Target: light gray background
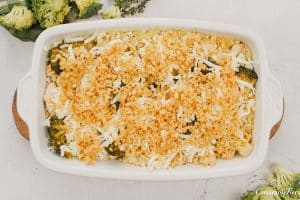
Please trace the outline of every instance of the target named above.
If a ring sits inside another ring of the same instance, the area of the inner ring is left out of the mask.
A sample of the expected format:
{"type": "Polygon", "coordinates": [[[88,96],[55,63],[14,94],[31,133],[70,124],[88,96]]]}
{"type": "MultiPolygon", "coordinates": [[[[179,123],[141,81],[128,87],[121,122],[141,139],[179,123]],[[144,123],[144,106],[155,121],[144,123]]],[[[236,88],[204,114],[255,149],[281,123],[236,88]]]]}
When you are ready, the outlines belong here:
{"type": "Polygon", "coordinates": [[[259,33],[264,38],[271,70],[282,83],[285,97],[286,108],[284,120],[278,135],[271,141],[267,158],[263,166],[253,173],[242,176],[194,181],[172,182],[142,182],[107,180],[74,176],[57,173],[46,169],[38,164],[33,156],[28,142],[19,135],[16,129],[12,118],[11,109],[12,98],[19,79],[30,69],[33,44],[21,42],[8,34],[4,29],[0,27],[0,157],[0,199],[11,200],[17,200],[22,199],[27,200],[57,200],[70,199],[74,200],[97,199],[128,199],[132,200],[139,199],[167,199],[228,200],[238,199],[241,194],[259,184],[269,171],[272,163],[278,162],[293,170],[300,171],[300,144],[299,124],[300,114],[300,65],[300,0],[151,0],[144,14],[139,16],[148,17],[166,17],[189,18],[229,23],[248,27],[259,33]]]}

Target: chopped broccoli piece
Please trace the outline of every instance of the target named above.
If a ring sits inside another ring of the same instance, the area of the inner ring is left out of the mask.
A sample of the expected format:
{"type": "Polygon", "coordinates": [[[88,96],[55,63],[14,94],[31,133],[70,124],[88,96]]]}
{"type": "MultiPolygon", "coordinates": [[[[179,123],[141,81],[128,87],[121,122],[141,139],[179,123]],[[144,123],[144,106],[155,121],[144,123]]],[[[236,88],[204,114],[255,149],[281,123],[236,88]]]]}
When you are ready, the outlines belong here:
{"type": "Polygon", "coordinates": [[[209,57],[208,60],[210,62],[213,64],[218,65],[217,63],[213,58],[209,57]]]}
{"type": "MultiPolygon", "coordinates": [[[[199,71],[204,75],[208,75],[206,74],[212,73],[212,67],[208,65],[205,63],[202,64],[206,67],[204,68],[203,68],[199,71]]],[[[212,63],[212,64],[216,64],[216,62],[210,58],[208,58],[208,61],[212,63]]]]}
{"type": "Polygon", "coordinates": [[[194,126],[196,124],[197,120],[198,120],[196,114],[193,119],[189,122],[186,122],[186,125],[189,126],[194,126]]]}
{"type": "Polygon", "coordinates": [[[251,83],[254,87],[255,87],[258,77],[255,71],[247,68],[245,67],[240,66],[238,72],[236,72],[237,76],[244,81],[251,83]]]}
{"type": "Polygon", "coordinates": [[[142,13],[144,10],[147,2],[151,0],[115,0],[114,5],[118,7],[121,13],[121,16],[124,17],[130,15],[134,15],[138,13],[142,13]]]}
{"type": "Polygon", "coordinates": [[[61,24],[64,22],[65,16],[69,13],[70,9],[68,5],[68,1],[66,0],[32,0],[32,8],[39,22],[42,27],[47,28],[57,25],[61,24]]]}
{"type": "Polygon", "coordinates": [[[60,75],[63,70],[60,68],[60,59],[56,60],[58,61],[52,62],[51,63],[51,68],[55,73],[56,75],[60,75]]]}
{"type": "Polygon", "coordinates": [[[175,78],[173,78],[174,83],[176,84],[177,83],[179,79],[175,78]]]}
{"type": "Polygon", "coordinates": [[[28,29],[24,29],[20,30],[6,28],[12,35],[23,41],[35,41],[36,39],[39,35],[44,29],[37,23],[28,29]]]}
{"type": "Polygon", "coordinates": [[[293,179],[293,174],[283,169],[280,165],[276,165],[274,168],[274,173],[269,177],[269,181],[272,186],[279,190],[291,187],[291,186],[293,179]]]}
{"type": "Polygon", "coordinates": [[[195,70],[195,66],[191,67],[190,71],[193,73],[195,70]]]}
{"type": "Polygon", "coordinates": [[[189,129],[181,134],[185,135],[191,135],[192,134],[190,130],[189,129]]]}
{"type": "MultiPolygon", "coordinates": [[[[9,3],[6,5],[4,4],[3,6],[1,3],[0,10],[0,15],[6,14],[9,13],[14,6],[25,6],[30,9],[30,4],[29,0],[23,1],[11,1],[11,0],[9,1],[5,0],[9,3]]],[[[0,0],[2,1],[4,0],[0,0]]]]}
{"type": "Polygon", "coordinates": [[[253,191],[249,191],[249,192],[245,194],[242,196],[241,196],[240,200],[254,200],[255,194],[255,192],[253,191]]]}
{"type": "Polygon", "coordinates": [[[201,69],[201,73],[204,75],[205,75],[212,72],[212,71],[205,69],[201,69]]]}
{"type": "Polygon", "coordinates": [[[79,18],[79,9],[78,9],[76,4],[74,3],[76,2],[71,1],[69,4],[70,8],[70,12],[66,15],[65,20],[66,23],[70,23],[75,21],[75,20],[79,18]]]}
{"type": "Polygon", "coordinates": [[[121,159],[125,156],[125,152],[120,150],[118,146],[117,146],[114,141],[113,143],[109,144],[109,146],[105,148],[105,149],[109,155],[115,157],[115,159],[121,159]]]}
{"type": "Polygon", "coordinates": [[[60,155],[61,151],[60,146],[68,143],[65,135],[66,134],[64,130],[63,129],[65,124],[63,120],[62,119],[58,119],[56,116],[52,116],[50,119],[50,127],[48,127],[49,143],[48,145],[53,148],[53,151],[59,155],[60,155]]]}
{"type": "Polygon", "coordinates": [[[56,47],[52,48],[49,52],[49,56],[48,54],[49,60],[50,61],[51,61],[55,60],[58,55],[62,55],[60,53],[61,49],[58,48],[60,47],[56,47]]]}
{"type": "Polygon", "coordinates": [[[109,19],[120,18],[121,16],[121,12],[118,6],[114,5],[113,4],[110,8],[100,13],[100,16],[104,19],[109,19]]]}
{"type": "Polygon", "coordinates": [[[118,111],[121,103],[118,101],[117,100],[114,104],[116,108],[116,111],[118,111]]]}
{"type": "Polygon", "coordinates": [[[51,66],[51,69],[54,71],[56,75],[60,75],[60,74],[63,70],[61,69],[60,62],[60,57],[56,57],[62,54],[59,54],[60,50],[59,51],[58,47],[54,47],[56,48],[51,49],[49,52],[48,58],[49,56],[48,64],[52,65],[51,66]]]}
{"type": "Polygon", "coordinates": [[[279,165],[276,165],[274,168],[274,172],[269,178],[270,185],[275,188],[279,191],[281,191],[281,193],[280,194],[283,199],[300,199],[300,174],[294,174],[284,169],[279,165]]]}
{"type": "Polygon", "coordinates": [[[157,88],[161,86],[157,84],[158,83],[153,82],[152,83],[151,82],[147,88],[150,90],[156,89],[157,88]]]}
{"type": "Polygon", "coordinates": [[[75,4],[76,4],[78,9],[79,9],[79,18],[83,19],[88,18],[96,14],[97,14],[98,10],[100,10],[102,8],[103,4],[102,4],[97,0],[74,0],[75,4]]]}
{"type": "Polygon", "coordinates": [[[178,70],[176,69],[172,69],[171,71],[171,75],[174,76],[178,76],[179,74],[178,70]]]}
{"type": "Polygon", "coordinates": [[[120,87],[122,87],[126,86],[126,82],[125,84],[121,79],[121,83],[120,87]]]}
{"type": "Polygon", "coordinates": [[[3,16],[0,16],[0,24],[9,29],[18,30],[25,30],[31,27],[36,21],[33,14],[31,10],[30,10],[25,6],[14,6],[11,11],[7,14],[3,16]]]}
{"type": "Polygon", "coordinates": [[[0,16],[0,24],[4,26],[11,34],[23,41],[35,41],[35,40],[39,34],[43,31],[39,24],[35,24],[36,20],[33,14],[33,12],[23,5],[15,5],[9,13],[3,16],[0,16]]]}

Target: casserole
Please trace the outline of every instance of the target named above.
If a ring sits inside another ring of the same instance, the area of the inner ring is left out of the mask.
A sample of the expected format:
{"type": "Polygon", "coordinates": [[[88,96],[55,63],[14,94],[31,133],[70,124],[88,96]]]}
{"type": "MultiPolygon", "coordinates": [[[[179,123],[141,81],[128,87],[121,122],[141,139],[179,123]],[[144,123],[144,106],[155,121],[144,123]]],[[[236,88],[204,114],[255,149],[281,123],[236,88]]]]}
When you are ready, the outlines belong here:
{"type": "Polygon", "coordinates": [[[124,163],[155,169],[166,169],[191,163],[198,165],[211,166],[215,165],[217,159],[231,159],[237,154],[246,157],[253,151],[252,135],[254,126],[255,108],[255,87],[257,80],[257,75],[253,69],[252,52],[250,48],[239,40],[206,34],[194,31],[170,29],[142,29],[130,31],[105,31],[97,32],[91,35],[68,38],[64,38],[64,42],[53,48],[49,51],[46,72],[46,87],[44,96],[46,117],[45,122],[48,132],[50,149],[59,156],[71,159],[78,159],[89,164],[108,159],[119,160],[124,163]]]}
{"type": "Polygon", "coordinates": [[[280,120],[283,107],[281,86],[277,80],[270,74],[263,44],[259,37],[250,31],[229,25],[211,23],[192,20],[162,19],[120,19],[116,20],[110,20],[78,23],[58,26],[44,31],[37,40],[35,45],[31,71],[19,82],[17,104],[20,115],[28,125],[29,129],[31,146],[34,154],[38,161],[44,166],[57,171],[87,176],[108,178],[144,180],[169,180],[192,179],[219,177],[241,174],[249,172],[260,166],[264,159],[267,151],[269,135],[270,130],[275,123],[280,120]],[[100,162],[90,166],[75,160],[66,160],[58,157],[49,151],[47,144],[48,140],[46,131],[44,125],[44,106],[42,98],[45,86],[45,66],[48,52],[50,45],[62,39],[67,36],[74,36],[82,34],[92,33],[96,31],[141,29],[142,28],[174,28],[192,30],[220,35],[229,36],[246,42],[251,48],[254,54],[255,70],[258,75],[259,79],[256,89],[256,115],[253,135],[254,139],[254,148],[252,154],[246,158],[235,158],[231,160],[220,160],[216,166],[208,168],[203,168],[195,166],[182,166],[169,170],[158,170],[151,172],[147,169],[129,166],[111,161],[100,162]]]}

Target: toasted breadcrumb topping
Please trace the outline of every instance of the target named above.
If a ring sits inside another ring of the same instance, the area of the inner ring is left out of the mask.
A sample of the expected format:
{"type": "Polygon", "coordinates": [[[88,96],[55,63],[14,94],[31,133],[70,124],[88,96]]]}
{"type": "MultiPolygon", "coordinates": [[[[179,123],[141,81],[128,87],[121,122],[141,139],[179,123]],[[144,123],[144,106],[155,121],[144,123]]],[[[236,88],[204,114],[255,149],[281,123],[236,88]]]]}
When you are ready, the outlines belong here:
{"type": "Polygon", "coordinates": [[[254,125],[255,109],[255,85],[240,78],[238,73],[241,66],[253,72],[253,57],[251,49],[241,41],[225,37],[205,34],[200,32],[171,29],[164,30],[154,29],[142,30],[99,32],[89,35],[66,39],[64,43],[50,50],[48,63],[46,68],[47,82],[44,97],[47,120],[52,116],[56,116],[64,121],[68,136],[63,147],[65,152],[69,149],[65,147],[72,143],[72,157],[79,159],[89,164],[94,163],[98,160],[117,159],[123,162],[152,169],[163,169],[191,163],[196,165],[209,166],[215,165],[217,159],[232,159],[235,155],[248,156],[251,152],[253,147],[252,134],[254,125]],[[74,150],[74,141],[78,147],[74,150]]]}

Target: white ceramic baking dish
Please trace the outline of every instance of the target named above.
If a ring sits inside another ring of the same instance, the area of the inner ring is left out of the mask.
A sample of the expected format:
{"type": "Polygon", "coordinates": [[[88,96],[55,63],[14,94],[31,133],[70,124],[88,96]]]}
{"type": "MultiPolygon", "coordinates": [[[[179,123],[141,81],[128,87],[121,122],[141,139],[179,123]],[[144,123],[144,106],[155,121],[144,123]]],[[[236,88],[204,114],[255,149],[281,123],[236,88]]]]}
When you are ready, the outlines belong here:
{"type": "Polygon", "coordinates": [[[263,162],[267,152],[268,147],[270,130],[275,123],[279,121],[282,115],[283,107],[283,96],[280,84],[270,73],[264,46],[262,40],[254,33],[246,29],[234,26],[193,20],[169,19],[159,19],[147,18],[145,19],[131,19],[103,20],[75,23],[57,26],[53,28],[48,29],[41,34],[35,43],[32,61],[32,66],[29,72],[19,83],[18,88],[17,105],[20,116],[28,124],[30,135],[30,141],[33,152],[36,158],[41,164],[50,169],[65,173],[94,177],[98,177],[118,179],[145,180],[172,180],[195,179],[230,176],[242,174],[250,172],[258,168],[263,162]],[[76,160],[69,160],[61,158],[49,151],[47,135],[44,125],[44,106],[42,98],[45,86],[45,67],[47,55],[47,51],[52,43],[62,39],[66,36],[74,36],[97,31],[142,29],[151,27],[162,28],[175,28],[193,30],[215,34],[227,35],[244,41],[250,45],[254,53],[255,60],[255,69],[259,78],[256,91],[257,95],[256,115],[254,133],[254,149],[251,155],[246,158],[237,157],[231,160],[218,160],[216,166],[207,168],[192,165],[176,167],[175,169],[150,171],[148,169],[126,165],[115,161],[111,161],[99,162],[94,165],[87,165],[76,160]]]}

